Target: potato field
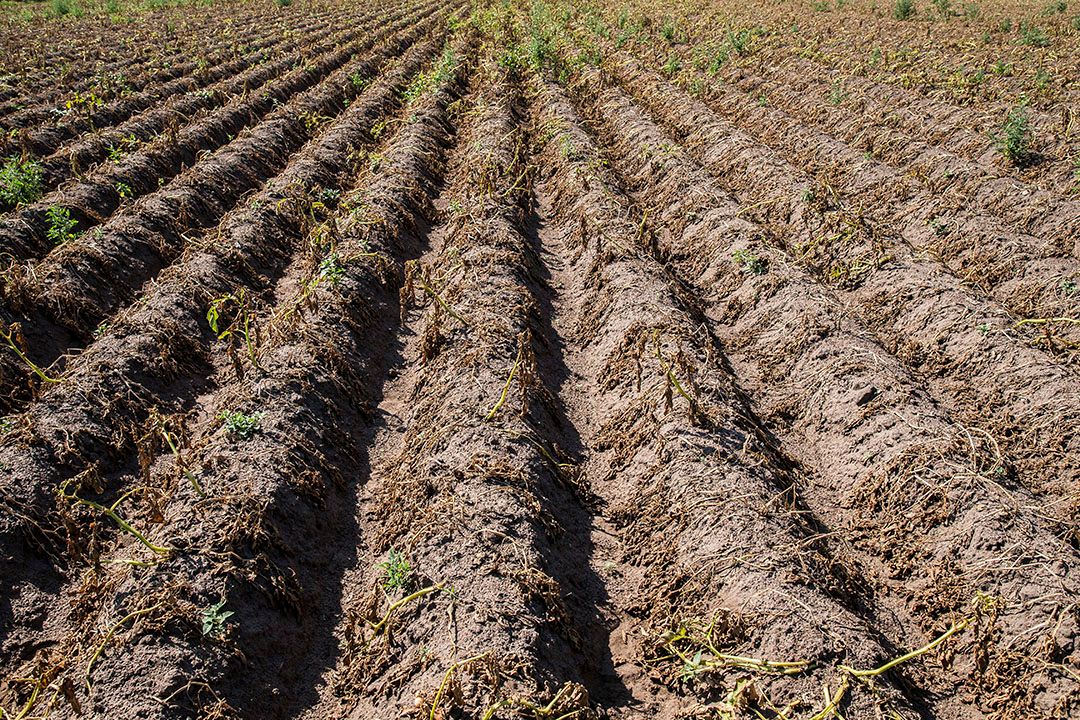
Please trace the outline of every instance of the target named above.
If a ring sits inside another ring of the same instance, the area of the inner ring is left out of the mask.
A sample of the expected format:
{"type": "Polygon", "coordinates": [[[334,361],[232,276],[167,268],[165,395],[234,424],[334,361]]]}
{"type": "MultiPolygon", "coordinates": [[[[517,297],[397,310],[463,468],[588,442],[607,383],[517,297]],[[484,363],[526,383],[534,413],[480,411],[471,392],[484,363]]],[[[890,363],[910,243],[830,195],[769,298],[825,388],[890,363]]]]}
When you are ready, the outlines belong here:
{"type": "Polygon", "coordinates": [[[0,719],[595,720],[1067,720],[1080,714],[1080,1],[993,0],[56,0],[0,4],[0,719]]]}

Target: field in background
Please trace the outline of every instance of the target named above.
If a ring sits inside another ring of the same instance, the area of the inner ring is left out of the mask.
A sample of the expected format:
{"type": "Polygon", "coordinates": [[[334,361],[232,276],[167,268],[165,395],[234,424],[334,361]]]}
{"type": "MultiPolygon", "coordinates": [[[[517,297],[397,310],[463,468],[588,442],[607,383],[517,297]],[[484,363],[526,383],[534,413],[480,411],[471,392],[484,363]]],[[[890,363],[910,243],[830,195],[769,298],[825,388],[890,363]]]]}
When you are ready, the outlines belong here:
{"type": "Polygon", "coordinates": [[[482,2],[48,2],[0,6],[0,718],[475,718],[1066,719],[1080,710],[1080,3],[927,0],[482,2]]]}

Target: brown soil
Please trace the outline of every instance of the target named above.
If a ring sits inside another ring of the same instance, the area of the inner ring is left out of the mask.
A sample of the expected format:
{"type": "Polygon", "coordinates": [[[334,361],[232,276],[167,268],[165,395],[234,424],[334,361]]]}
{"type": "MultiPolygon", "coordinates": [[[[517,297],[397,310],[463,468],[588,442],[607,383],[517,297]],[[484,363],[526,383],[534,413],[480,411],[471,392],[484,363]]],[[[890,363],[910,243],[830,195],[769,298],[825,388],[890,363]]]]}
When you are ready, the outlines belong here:
{"type": "MultiPolygon", "coordinates": [[[[22,39],[15,25],[0,28],[11,77],[0,90],[5,152],[40,165],[38,197],[5,206],[0,223],[0,715],[4,718],[498,719],[599,718],[1062,720],[1080,713],[1080,330],[1079,201],[1065,184],[1073,131],[1053,124],[1073,91],[1075,50],[998,48],[1019,70],[978,90],[945,91],[955,41],[936,48],[922,34],[951,26],[969,42],[1017,8],[1000,0],[981,17],[924,8],[906,22],[860,0],[808,9],[788,3],[478,3],[393,0],[370,7],[300,0],[287,6],[249,2],[149,13],[131,22],[126,44],[97,16],[28,25],[68,31],[83,50],[22,39]],[[1039,137],[1031,164],[1012,167],[987,138],[988,123],[1052,53],[1064,63],[1029,107],[1039,137]],[[871,38],[883,48],[881,66],[847,55],[844,44],[871,38]],[[84,112],[53,116],[76,93],[102,99],[84,112]],[[905,58],[914,46],[935,62],[914,80],[905,58]],[[56,217],[72,218],[58,244],[56,217]]],[[[1055,8],[1040,17],[1052,49],[1072,32],[1055,8]]],[[[988,63],[1000,30],[962,62],[988,63]]]]}

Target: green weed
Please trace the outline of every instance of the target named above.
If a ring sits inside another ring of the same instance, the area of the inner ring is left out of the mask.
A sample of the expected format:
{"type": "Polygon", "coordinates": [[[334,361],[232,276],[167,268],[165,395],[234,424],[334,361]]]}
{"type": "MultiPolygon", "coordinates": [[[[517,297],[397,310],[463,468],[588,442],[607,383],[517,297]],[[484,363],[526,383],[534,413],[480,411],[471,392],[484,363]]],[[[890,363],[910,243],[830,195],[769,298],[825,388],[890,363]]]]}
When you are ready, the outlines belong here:
{"type": "Polygon", "coordinates": [[[382,583],[384,589],[388,591],[393,590],[407,591],[411,587],[413,572],[411,566],[404,554],[391,547],[387,555],[387,560],[378,565],[384,572],[382,583]]]}
{"type": "Polygon", "coordinates": [[[936,236],[940,237],[944,237],[948,235],[950,231],[948,223],[940,218],[935,218],[930,221],[930,225],[936,236]]]}
{"type": "Polygon", "coordinates": [[[304,125],[306,130],[309,134],[313,133],[320,125],[331,120],[329,116],[320,115],[311,111],[300,113],[300,118],[304,125]]]}
{"type": "Polygon", "coordinates": [[[262,411],[246,414],[240,411],[222,411],[217,416],[222,422],[228,434],[234,437],[244,440],[249,439],[260,430],[261,422],[265,415],[262,411]]]}
{"type": "Polygon", "coordinates": [[[728,29],[722,43],[714,50],[711,58],[708,63],[707,68],[709,73],[715,75],[733,54],[747,55],[751,41],[762,32],[760,28],[742,29],[736,32],[728,29]]]}
{"type": "Polygon", "coordinates": [[[1020,44],[1036,47],[1045,47],[1050,46],[1051,42],[1045,31],[1036,25],[1021,24],[1020,35],[1020,44]]]}
{"type": "Polygon", "coordinates": [[[349,75],[349,80],[353,87],[359,90],[364,89],[370,81],[358,70],[349,75]]]}
{"type": "Polygon", "coordinates": [[[338,254],[335,252],[330,254],[321,261],[318,268],[317,277],[319,281],[326,281],[333,285],[337,285],[343,276],[345,271],[345,267],[338,254]]]}
{"type": "Polygon", "coordinates": [[[736,32],[729,29],[725,34],[726,41],[729,46],[736,54],[745,55],[753,38],[759,35],[764,31],[759,27],[751,29],[742,29],[736,32]]]}
{"type": "Polygon", "coordinates": [[[679,31],[677,26],[671,18],[664,18],[660,31],[661,37],[670,44],[674,44],[677,40],[679,36],[679,31]]]}
{"type": "Polygon", "coordinates": [[[847,97],[847,94],[840,80],[835,80],[832,84],[829,93],[828,98],[831,104],[839,106],[847,97]]]}
{"type": "Polygon", "coordinates": [[[73,97],[65,102],[65,109],[69,112],[82,113],[88,115],[100,107],[104,104],[104,100],[98,96],[94,92],[82,93],[76,91],[73,97]]]}
{"type": "Polygon", "coordinates": [[[217,603],[210,605],[203,609],[201,614],[202,628],[202,635],[221,639],[225,637],[228,629],[226,623],[229,618],[234,615],[234,611],[223,610],[226,601],[223,599],[217,603]]]}
{"type": "Polygon", "coordinates": [[[602,19],[593,12],[590,12],[585,15],[585,26],[597,36],[607,39],[611,37],[610,31],[604,23],[602,19]]]}
{"type": "Polygon", "coordinates": [[[530,65],[533,69],[538,71],[542,69],[547,61],[555,56],[554,51],[548,39],[536,33],[533,33],[526,49],[526,54],[530,65]]]}
{"type": "Polygon", "coordinates": [[[914,16],[915,12],[915,7],[914,0],[895,0],[893,11],[894,18],[898,20],[907,20],[914,16]]]}
{"type": "Polygon", "coordinates": [[[418,73],[403,93],[403,99],[408,103],[412,103],[424,94],[432,91],[451,79],[457,67],[457,60],[451,47],[447,45],[444,50],[443,54],[433,68],[426,72],[418,73]]]}
{"type": "Polygon", "coordinates": [[[68,16],[79,17],[83,14],[83,10],[79,4],[73,0],[51,0],[50,5],[50,12],[53,17],[60,18],[68,16]]]}
{"type": "Polygon", "coordinates": [[[1046,90],[1049,86],[1053,78],[1052,74],[1045,69],[1041,67],[1037,69],[1034,80],[1035,87],[1039,90],[1046,90]]]}
{"type": "Polygon", "coordinates": [[[736,264],[740,265],[744,273],[750,275],[762,275],[768,273],[768,263],[766,259],[762,258],[748,250],[740,249],[733,252],[733,259],[736,264]]]}
{"type": "Polygon", "coordinates": [[[23,160],[16,156],[8,157],[0,169],[0,202],[10,206],[31,203],[39,199],[42,194],[43,171],[40,163],[30,160],[23,160]]]}
{"type": "Polygon", "coordinates": [[[1030,126],[1029,112],[1026,103],[1022,102],[1009,112],[1004,123],[999,132],[990,135],[995,147],[1009,162],[1018,167],[1024,166],[1031,163],[1034,159],[1033,146],[1034,136],[1030,126]]]}
{"type": "Polygon", "coordinates": [[[76,238],[78,233],[73,232],[78,223],[71,215],[69,209],[55,205],[48,208],[46,215],[48,226],[46,232],[46,237],[56,245],[60,245],[76,238]]]}

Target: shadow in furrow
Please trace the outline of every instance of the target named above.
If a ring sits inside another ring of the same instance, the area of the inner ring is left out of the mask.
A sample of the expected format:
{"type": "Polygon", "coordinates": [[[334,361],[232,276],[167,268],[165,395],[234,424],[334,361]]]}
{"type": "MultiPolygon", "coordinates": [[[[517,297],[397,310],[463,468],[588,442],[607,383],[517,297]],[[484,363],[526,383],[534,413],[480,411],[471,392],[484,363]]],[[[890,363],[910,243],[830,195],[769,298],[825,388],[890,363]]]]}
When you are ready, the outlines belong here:
{"type": "MultiPolygon", "coordinates": [[[[227,701],[245,717],[276,719],[292,718],[318,702],[321,682],[338,665],[341,649],[335,630],[344,621],[343,581],[348,571],[359,563],[365,543],[356,514],[359,497],[371,473],[370,454],[377,426],[372,417],[392,369],[403,363],[399,324],[400,310],[396,287],[385,287],[381,297],[373,298],[369,309],[374,321],[367,325],[357,346],[367,357],[364,383],[374,391],[369,398],[341,397],[334,407],[308,407],[310,415],[340,425],[316,450],[326,456],[320,464],[333,469],[334,481],[316,513],[287,499],[270,502],[281,511],[273,522],[282,547],[290,550],[274,561],[281,569],[294,577],[297,587],[304,588],[301,612],[292,623],[285,620],[259,589],[243,582],[237,585],[244,590],[229,601],[238,611],[238,626],[243,630],[237,643],[251,663],[234,667],[234,676],[221,679],[227,701]]],[[[295,491],[285,487],[282,492],[288,495],[295,491]]]]}
{"type": "MultiPolygon", "coordinates": [[[[633,700],[632,694],[616,670],[611,651],[611,635],[617,623],[605,617],[601,609],[610,605],[606,583],[593,569],[590,560],[594,553],[595,516],[592,509],[601,499],[561,488],[550,497],[551,507],[565,529],[566,541],[553,546],[559,550],[550,557],[547,568],[568,594],[567,606],[573,616],[575,629],[580,633],[582,664],[579,671],[582,683],[588,689],[592,703],[609,708],[627,707],[633,700]]],[[[542,258],[543,236],[547,229],[547,221],[537,212],[535,201],[528,209],[520,231],[527,244],[529,289],[537,305],[531,319],[533,327],[533,348],[542,382],[551,393],[549,402],[530,408],[532,425],[549,429],[546,434],[576,466],[583,467],[588,450],[577,428],[569,418],[561,398],[563,387],[571,377],[571,372],[565,361],[565,342],[551,322],[557,311],[551,273],[542,258]]]]}

